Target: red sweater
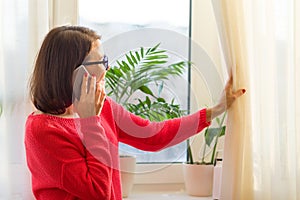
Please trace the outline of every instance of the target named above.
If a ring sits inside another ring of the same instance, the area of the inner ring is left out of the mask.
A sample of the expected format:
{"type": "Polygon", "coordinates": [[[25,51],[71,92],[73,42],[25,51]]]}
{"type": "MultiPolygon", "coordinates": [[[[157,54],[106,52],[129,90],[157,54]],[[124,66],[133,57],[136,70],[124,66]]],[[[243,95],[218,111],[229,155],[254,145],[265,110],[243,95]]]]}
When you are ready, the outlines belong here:
{"type": "Polygon", "coordinates": [[[97,199],[118,200],[122,200],[119,167],[118,142],[122,142],[146,151],[156,151],[179,143],[199,132],[210,124],[206,119],[206,110],[204,109],[191,115],[176,119],[169,120],[162,122],[151,122],[134,115],[130,113],[111,99],[107,98],[100,116],[96,116],[84,119],[64,118],[43,114],[35,115],[31,114],[28,118],[26,124],[25,142],[27,163],[32,175],[32,189],[36,198],[45,200],[78,199],[92,200],[97,199]]]}

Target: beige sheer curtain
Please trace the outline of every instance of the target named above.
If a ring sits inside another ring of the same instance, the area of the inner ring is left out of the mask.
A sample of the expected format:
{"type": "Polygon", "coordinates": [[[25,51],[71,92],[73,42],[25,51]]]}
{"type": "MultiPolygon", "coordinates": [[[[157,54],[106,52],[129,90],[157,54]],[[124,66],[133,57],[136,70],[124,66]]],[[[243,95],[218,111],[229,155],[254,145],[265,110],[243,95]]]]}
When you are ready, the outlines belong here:
{"type": "Polygon", "coordinates": [[[242,0],[213,0],[214,10],[220,33],[220,39],[227,67],[232,69],[234,77],[234,84],[235,88],[246,87],[247,91],[246,95],[236,103],[229,112],[227,133],[225,143],[221,199],[227,200],[254,199],[265,200],[300,199],[300,128],[300,117],[299,96],[300,91],[299,32],[299,3],[295,0],[254,0],[250,1],[242,0]]]}
{"type": "Polygon", "coordinates": [[[32,110],[32,106],[28,99],[28,93],[27,86],[29,76],[32,70],[33,63],[38,50],[41,43],[46,34],[51,27],[62,24],[76,24],[77,18],[77,1],[71,0],[62,1],[58,0],[1,0],[0,3],[0,95],[0,103],[3,108],[3,112],[0,118],[0,199],[26,199],[24,200],[34,199],[31,189],[30,176],[26,163],[24,143],[24,130],[26,117],[32,110]]]}
{"type": "Polygon", "coordinates": [[[3,112],[0,118],[0,199],[23,199],[27,200],[34,199],[31,189],[30,174],[26,164],[24,141],[24,130],[26,117],[33,109],[28,97],[28,88],[27,88],[29,76],[32,70],[35,57],[43,39],[51,27],[64,24],[77,24],[77,0],[66,0],[62,1],[58,0],[1,0],[0,3],[0,95],[0,102],[3,107],[3,112]]]}
{"type": "Polygon", "coordinates": [[[23,137],[24,133],[25,120],[31,109],[31,105],[27,99],[27,82],[33,63],[34,58],[40,41],[48,29],[48,0],[1,0],[0,3],[0,64],[0,101],[3,107],[3,112],[0,118],[0,199],[34,199],[31,190],[30,175],[26,165],[23,137]]]}
{"type": "Polygon", "coordinates": [[[224,150],[224,157],[222,179],[221,199],[227,200],[232,199],[252,199],[253,195],[252,187],[253,183],[252,152],[251,139],[251,115],[250,98],[251,90],[248,77],[249,64],[247,54],[246,38],[243,15],[243,11],[240,8],[242,2],[233,0],[217,0],[213,2],[216,19],[220,33],[220,39],[228,73],[232,73],[234,78],[234,88],[246,88],[247,91],[245,95],[238,100],[232,108],[228,111],[227,132],[225,139],[224,150]]]}

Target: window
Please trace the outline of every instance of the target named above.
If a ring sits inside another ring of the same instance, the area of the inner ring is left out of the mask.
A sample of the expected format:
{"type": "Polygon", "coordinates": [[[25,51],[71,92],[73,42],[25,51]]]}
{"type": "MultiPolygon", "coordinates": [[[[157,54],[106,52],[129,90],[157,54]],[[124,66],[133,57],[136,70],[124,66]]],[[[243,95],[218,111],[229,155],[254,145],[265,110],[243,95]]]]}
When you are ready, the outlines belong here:
{"type": "MultiPolygon", "coordinates": [[[[190,13],[189,9],[190,5],[189,1],[183,0],[153,0],[149,1],[145,0],[112,0],[108,1],[100,0],[79,0],[79,24],[90,27],[102,35],[103,46],[106,53],[110,59],[110,65],[114,65],[115,60],[130,50],[137,49],[142,46],[145,47],[151,47],[158,43],[161,43],[161,48],[168,50],[170,59],[172,60],[183,59],[188,60],[189,50],[189,23],[190,13]]],[[[120,154],[134,154],[137,158],[137,162],[144,163],[171,162],[182,162],[186,161],[186,155],[187,141],[175,146],[156,153],[147,152],[141,151],[124,144],[120,144],[120,154]]],[[[188,109],[188,69],[183,79],[170,81],[167,86],[170,93],[176,96],[176,101],[181,104],[183,109],[188,109]]]]}

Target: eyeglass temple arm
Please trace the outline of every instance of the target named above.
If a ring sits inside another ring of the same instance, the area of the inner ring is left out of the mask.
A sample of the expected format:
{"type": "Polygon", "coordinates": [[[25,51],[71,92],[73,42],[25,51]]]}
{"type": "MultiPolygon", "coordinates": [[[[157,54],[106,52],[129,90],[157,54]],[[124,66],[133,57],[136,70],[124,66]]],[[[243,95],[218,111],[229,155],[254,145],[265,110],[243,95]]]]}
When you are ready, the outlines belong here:
{"type": "Polygon", "coordinates": [[[96,61],[92,62],[86,62],[82,64],[84,65],[89,65],[102,64],[106,63],[106,61],[96,61]]]}

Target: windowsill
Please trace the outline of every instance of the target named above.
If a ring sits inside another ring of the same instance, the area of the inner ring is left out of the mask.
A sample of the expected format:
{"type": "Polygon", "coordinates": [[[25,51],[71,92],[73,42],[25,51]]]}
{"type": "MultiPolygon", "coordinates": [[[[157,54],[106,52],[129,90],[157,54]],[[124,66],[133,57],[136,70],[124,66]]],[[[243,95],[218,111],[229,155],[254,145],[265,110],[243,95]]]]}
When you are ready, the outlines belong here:
{"type": "Polygon", "coordinates": [[[183,176],[182,164],[177,163],[175,164],[142,164],[138,164],[135,176],[135,182],[132,189],[131,193],[128,198],[124,198],[124,200],[148,200],[152,199],[159,200],[172,199],[179,200],[213,200],[213,197],[197,197],[188,195],[185,191],[184,179],[183,176]]]}
{"type": "Polygon", "coordinates": [[[124,200],[148,200],[152,199],[159,200],[165,200],[169,199],[178,200],[213,200],[213,198],[211,197],[200,197],[192,196],[188,195],[185,191],[184,184],[180,183],[176,184],[142,184],[134,185],[131,193],[128,198],[124,198],[124,200]]]}
{"type": "Polygon", "coordinates": [[[198,197],[190,196],[183,192],[162,192],[160,193],[147,193],[141,194],[143,193],[135,194],[131,194],[128,198],[124,198],[124,200],[154,200],[152,199],[159,200],[170,200],[168,199],[177,200],[213,200],[213,198],[211,197],[198,197]]]}

